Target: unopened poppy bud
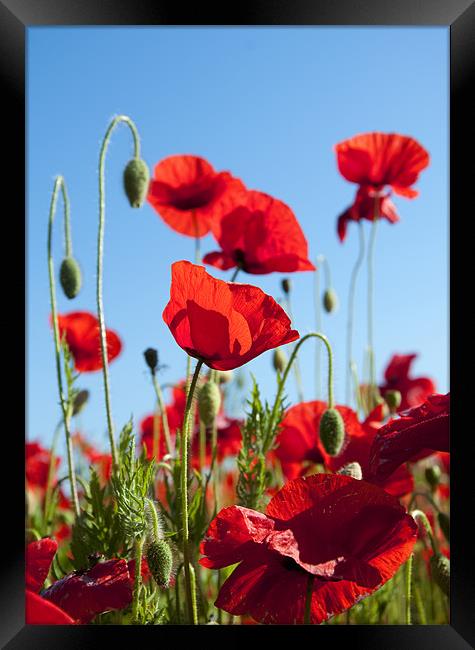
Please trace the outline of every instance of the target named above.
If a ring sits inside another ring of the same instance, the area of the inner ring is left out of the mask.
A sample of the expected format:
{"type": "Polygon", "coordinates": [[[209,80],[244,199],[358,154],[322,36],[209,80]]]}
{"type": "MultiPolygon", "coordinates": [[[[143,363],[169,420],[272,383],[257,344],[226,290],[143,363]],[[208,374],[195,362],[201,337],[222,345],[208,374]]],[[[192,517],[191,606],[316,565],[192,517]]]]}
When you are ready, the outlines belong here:
{"type": "Polygon", "coordinates": [[[323,297],[323,303],[326,313],[330,313],[336,310],[338,306],[338,298],[336,292],[332,288],[325,290],[323,297]]]}
{"type": "Polygon", "coordinates": [[[389,409],[391,414],[395,414],[401,403],[402,397],[400,391],[391,389],[391,390],[386,391],[385,396],[384,394],[384,399],[389,409]]]}
{"type": "Polygon", "coordinates": [[[158,364],[158,351],[153,348],[147,348],[144,352],[144,357],[147,365],[153,373],[155,372],[158,364]]]}
{"type": "Polygon", "coordinates": [[[148,190],[149,180],[149,171],[145,162],[141,159],[132,159],[127,165],[124,171],[124,188],[127,196],[130,203],[131,207],[137,208],[141,207],[145,199],[148,190]]]}
{"type": "Polygon", "coordinates": [[[221,394],[218,386],[213,382],[208,382],[203,385],[198,394],[198,407],[200,419],[206,427],[212,426],[213,422],[219,411],[221,404],[221,394]]]}
{"type": "Polygon", "coordinates": [[[435,582],[446,595],[449,596],[450,586],[450,560],[441,554],[435,554],[430,559],[430,565],[433,578],[435,582]]]}
{"type": "Polygon", "coordinates": [[[425,479],[432,489],[436,488],[440,481],[441,475],[441,471],[438,465],[433,465],[425,469],[425,479]]]}
{"type": "Polygon", "coordinates": [[[341,450],[344,440],[345,432],[343,419],[340,413],[334,408],[328,408],[323,414],[320,421],[319,433],[322,444],[326,452],[331,456],[336,456],[341,450]]]}
{"type": "Polygon", "coordinates": [[[284,351],[280,348],[275,348],[273,356],[273,366],[277,373],[278,372],[283,373],[287,365],[288,361],[287,357],[284,351]]]}
{"type": "Polygon", "coordinates": [[[66,257],[62,262],[60,269],[60,283],[64,293],[68,299],[74,299],[78,294],[82,284],[82,279],[79,265],[73,257],[66,257]]]}
{"type": "Polygon", "coordinates": [[[158,540],[150,544],[149,543],[146,553],[146,560],[151,573],[158,585],[163,588],[167,588],[169,585],[173,562],[172,554],[169,544],[164,540],[158,540]]]}
{"type": "Polygon", "coordinates": [[[351,476],[353,478],[357,480],[362,480],[362,470],[360,464],[357,462],[351,462],[339,469],[337,473],[343,475],[351,476]]]}
{"type": "Polygon", "coordinates": [[[449,540],[450,542],[450,518],[446,513],[440,512],[438,514],[438,521],[440,528],[448,542],[449,540]]]}
{"type": "Polygon", "coordinates": [[[234,377],[233,371],[229,370],[230,371],[217,371],[218,380],[220,384],[225,384],[230,383],[233,379],[233,375],[234,377]]]}
{"type": "Polygon", "coordinates": [[[283,291],[287,296],[290,292],[292,287],[291,280],[287,278],[284,278],[281,283],[282,289],[283,291]]]}
{"type": "Polygon", "coordinates": [[[88,400],[89,396],[89,390],[80,390],[76,395],[73,402],[73,407],[72,416],[75,416],[81,412],[88,400]]]}

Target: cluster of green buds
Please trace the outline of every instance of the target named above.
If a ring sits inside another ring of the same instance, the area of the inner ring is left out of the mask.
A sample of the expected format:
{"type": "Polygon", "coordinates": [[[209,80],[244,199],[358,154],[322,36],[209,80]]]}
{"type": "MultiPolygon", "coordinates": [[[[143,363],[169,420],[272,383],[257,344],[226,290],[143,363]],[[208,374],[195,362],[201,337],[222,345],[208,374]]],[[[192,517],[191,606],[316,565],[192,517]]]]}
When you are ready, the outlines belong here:
{"type": "Polygon", "coordinates": [[[149,172],[148,167],[142,159],[138,158],[131,159],[125,168],[123,177],[124,189],[130,204],[134,208],[140,208],[144,202],[148,191],[149,181],[149,172]]]}

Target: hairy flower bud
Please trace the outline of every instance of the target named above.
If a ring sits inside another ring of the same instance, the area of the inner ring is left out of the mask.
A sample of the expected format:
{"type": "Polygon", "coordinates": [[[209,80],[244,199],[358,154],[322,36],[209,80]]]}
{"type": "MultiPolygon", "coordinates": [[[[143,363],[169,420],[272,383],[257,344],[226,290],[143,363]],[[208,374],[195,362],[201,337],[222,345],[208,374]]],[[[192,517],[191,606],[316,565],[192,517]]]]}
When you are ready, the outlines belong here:
{"type": "Polygon", "coordinates": [[[164,540],[160,539],[148,545],[146,552],[146,559],[151,573],[158,585],[163,588],[168,588],[173,564],[172,553],[169,544],[164,540]]]}
{"type": "Polygon", "coordinates": [[[435,554],[430,559],[430,565],[434,581],[447,596],[449,596],[450,586],[450,560],[441,554],[435,554]]]}
{"type": "Polygon", "coordinates": [[[338,474],[350,476],[355,479],[362,480],[362,470],[360,464],[357,462],[350,462],[338,470],[338,474]]]}
{"type": "Polygon", "coordinates": [[[77,414],[81,412],[88,400],[89,396],[89,390],[80,390],[76,395],[74,399],[73,406],[72,416],[76,416],[77,414]]]}
{"type": "Polygon", "coordinates": [[[60,283],[64,293],[68,299],[72,299],[76,297],[81,289],[82,279],[79,265],[73,257],[66,257],[62,262],[60,269],[60,283]]]}
{"type": "Polygon", "coordinates": [[[284,351],[280,348],[275,348],[273,355],[273,366],[277,373],[278,372],[283,373],[287,365],[288,361],[287,357],[284,351]]]}
{"type": "Polygon", "coordinates": [[[147,365],[153,373],[155,372],[158,364],[158,351],[153,348],[147,348],[144,352],[144,357],[147,365]]]}
{"type": "Polygon", "coordinates": [[[331,287],[324,292],[323,299],[323,303],[326,313],[330,313],[336,310],[338,306],[338,298],[336,293],[331,287]]]}
{"type": "Polygon", "coordinates": [[[292,287],[291,280],[287,278],[284,278],[281,283],[282,289],[283,291],[287,296],[290,292],[292,287]]]}
{"type": "Polygon", "coordinates": [[[439,512],[437,517],[440,528],[448,542],[449,540],[450,542],[450,517],[446,514],[447,513],[439,512]]]}
{"type": "Polygon", "coordinates": [[[401,403],[402,397],[400,391],[391,389],[385,392],[384,399],[389,409],[391,414],[395,414],[401,403]]]}
{"type": "Polygon", "coordinates": [[[149,180],[149,171],[145,162],[141,159],[132,159],[127,165],[125,169],[123,178],[125,191],[131,206],[132,207],[137,208],[141,207],[145,199],[148,190],[149,180]]]}
{"type": "Polygon", "coordinates": [[[328,408],[323,414],[321,418],[319,431],[320,439],[325,450],[330,456],[336,456],[341,450],[344,440],[345,432],[343,419],[340,413],[334,408],[328,408]]]}
{"type": "Polygon", "coordinates": [[[221,394],[218,386],[213,382],[208,382],[203,385],[198,394],[198,407],[200,419],[207,428],[212,425],[214,420],[218,413],[221,405],[221,394]]]}
{"type": "Polygon", "coordinates": [[[430,487],[434,490],[440,482],[441,475],[441,471],[439,465],[433,465],[425,469],[425,478],[430,487]]]}

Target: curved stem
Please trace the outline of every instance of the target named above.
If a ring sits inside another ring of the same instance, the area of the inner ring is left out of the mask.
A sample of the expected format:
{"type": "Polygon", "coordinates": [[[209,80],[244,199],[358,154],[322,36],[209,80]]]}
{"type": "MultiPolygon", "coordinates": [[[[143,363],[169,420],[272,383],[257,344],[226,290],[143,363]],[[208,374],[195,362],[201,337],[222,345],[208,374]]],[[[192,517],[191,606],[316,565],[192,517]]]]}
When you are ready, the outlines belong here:
{"type": "Polygon", "coordinates": [[[191,580],[189,548],[188,495],[188,449],[190,433],[190,419],[193,396],[203,361],[199,360],[196,365],[187,398],[184,417],[183,431],[181,442],[181,487],[183,542],[183,551],[185,584],[185,588],[189,621],[193,624],[197,624],[196,610],[193,606],[194,601],[191,580]]]}
{"type": "Polygon", "coordinates": [[[60,356],[61,352],[58,319],[56,303],[56,297],[54,275],[54,267],[52,251],[52,233],[58,192],[61,187],[65,209],[65,221],[66,219],[66,214],[69,215],[69,203],[64,178],[59,175],[55,180],[49,211],[47,248],[49,277],[50,299],[52,316],[54,339],[57,379],[60,403],[62,411],[66,439],[68,466],[68,472],[75,515],[78,517],[80,512],[73,458],[70,425],[71,411],[64,396],[63,387],[60,356]]]}
{"type": "Polygon", "coordinates": [[[234,271],[232,276],[230,282],[235,282],[235,281],[240,270],[240,267],[236,267],[235,271],[234,271]]]}
{"type": "Polygon", "coordinates": [[[357,259],[351,273],[348,300],[347,331],[347,346],[346,383],[346,391],[345,402],[348,406],[350,402],[351,370],[351,365],[353,361],[352,345],[353,329],[354,307],[354,301],[357,277],[364,258],[365,246],[364,232],[361,220],[359,223],[359,251],[357,259]]]}
{"type": "Polygon", "coordinates": [[[374,248],[378,219],[379,221],[378,198],[375,196],[374,209],[374,213],[371,230],[370,239],[368,250],[368,293],[367,298],[368,316],[368,342],[369,364],[369,382],[372,387],[376,382],[375,373],[374,352],[373,329],[373,305],[374,283],[374,271],[373,267],[374,259],[374,248]]]}
{"type": "Polygon", "coordinates": [[[140,142],[137,128],[131,119],[124,115],[119,115],[112,120],[107,130],[102,143],[99,159],[99,220],[97,254],[97,286],[96,286],[100,341],[105,398],[108,432],[113,463],[114,472],[118,462],[115,442],[110,400],[106,332],[104,314],[102,291],[103,263],[103,245],[105,225],[105,185],[104,172],[105,158],[112,131],[121,122],[125,123],[130,128],[134,142],[134,156],[137,160],[140,156],[140,142]]]}
{"type": "Polygon", "coordinates": [[[166,409],[163,398],[163,394],[154,372],[152,372],[153,383],[159,407],[162,422],[162,426],[165,438],[166,445],[168,454],[172,454],[171,438],[170,434],[168,418],[166,409]]]}
{"type": "Polygon", "coordinates": [[[428,519],[424,512],[416,509],[411,512],[411,516],[415,519],[420,519],[429,538],[434,555],[438,552],[435,542],[433,533],[432,528],[428,519]]]}
{"type": "MultiPolygon", "coordinates": [[[[298,398],[300,402],[304,402],[304,394],[301,374],[300,370],[300,366],[297,358],[296,357],[294,367],[294,371],[297,389],[298,398]]],[[[286,298],[288,314],[291,320],[293,320],[291,304],[290,291],[289,291],[286,298]]]]}
{"type": "Polygon", "coordinates": [[[150,498],[146,497],[145,500],[151,515],[153,531],[153,541],[156,542],[162,538],[158,516],[155,506],[153,502],[150,498]]]}
{"type": "MultiPolygon", "coordinates": [[[[318,268],[318,262],[325,256],[319,256],[316,260],[315,283],[314,302],[315,300],[315,319],[317,332],[322,330],[322,317],[321,299],[320,276],[318,268]]],[[[321,348],[318,342],[316,346],[315,367],[315,390],[316,398],[320,400],[321,394],[321,348]]]]}
{"type": "Polygon", "coordinates": [[[413,558],[413,554],[411,554],[407,562],[406,567],[406,624],[411,626],[412,622],[411,610],[412,590],[412,574],[413,558]]]}
{"type": "Polygon", "coordinates": [[[306,597],[305,603],[304,620],[304,624],[309,625],[311,624],[311,604],[313,591],[314,575],[309,574],[307,582],[306,597]]]}

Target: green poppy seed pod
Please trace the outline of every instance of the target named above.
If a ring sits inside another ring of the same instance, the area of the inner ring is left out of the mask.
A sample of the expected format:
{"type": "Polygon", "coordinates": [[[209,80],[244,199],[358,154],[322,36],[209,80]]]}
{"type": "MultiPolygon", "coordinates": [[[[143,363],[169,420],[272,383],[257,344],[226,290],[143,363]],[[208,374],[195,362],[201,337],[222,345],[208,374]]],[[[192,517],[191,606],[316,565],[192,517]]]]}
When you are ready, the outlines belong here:
{"type": "Polygon", "coordinates": [[[341,450],[344,440],[345,432],[343,419],[340,413],[334,408],[328,408],[323,414],[321,418],[319,431],[320,439],[325,450],[330,456],[336,456],[341,450]]]}
{"type": "Polygon", "coordinates": [[[281,283],[282,289],[283,291],[287,296],[290,292],[292,287],[291,280],[287,278],[284,278],[281,283]]]}
{"type": "Polygon", "coordinates": [[[68,299],[74,299],[78,294],[82,284],[81,272],[78,264],[73,257],[66,257],[62,262],[60,269],[60,283],[64,293],[68,299]]]}
{"type": "Polygon", "coordinates": [[[330,313],[336,310],[338,306],[338,298],[336,293],[331,287],[324,292],[323,298],[323,302],[324,308],[327,313],[330,313]]]}
{"type": "Polygon", "coordinates": [[[396,390],[387,390],[384,396],[384,399],[389,409],[391,414],[395,414],[401,403],[402,397],[400,391],[396,390]]]}
{"type": "Polygon", "coordinates": [[[273,356],[273,366],[276,372],[283,373],[287,365],[288,361],[287,357],[284,351],[280,348],[275,348],[273,356]]]}
{"type": "Polygon", "coordinates": [[[435,554],[430,559],[430,565],[432,573],[432,576],[435,582],[446,595],[449,596],[450,586],[450,560],[441,554],[435,554]]]}
{"type": "Polygon", "coordinates": [[[230,371],[217,371],[218,373],[218,380],[220,384],[225,384],[229,383],[233,380],[234,374],[232,370],[228,370],[230,371]]]}
{"type": "Polygon", "coordinates": [[[212,426],[213,422],[219,411],[221,404],[221,394],[218,386],[213,382],[208,382],[203,385],[198,394],[198,407],[200,419],[205,426],[208,427],[212,426]]]}
{"type": "Polygon", "coordinates": [[[77,393],[74,399],[73,406],[72,416],[75,416],[81,412],[88,400],[89,396],[89,390],[82,390],[77,393]]]}
{"type": "Polygon", "coordinates": [[[168,588],[173,564],[172,553],[169,544],[164,540],[159,540],[150,544],[149,543],[146,553],[146,559],[151,573],[158,585],[163,588],[168,588]]]}
{"type": "Polygon", "coordinates": [[[338,474],[350,476],[357,480],[362,480],[362,470],[360,464],[357,462],[350,462],[338,470],[338,474]]]}
{"type": "Polygon", "coordinates": [[[155,372],[158,364],[158,351],[153,348],[147,348],[144,352],[144,357],[147,365],[153,373],[155,372]]]}
{"type": "Polygon", "coordinates": [[[425,478],[430,487],[434,490],[440,482],[441,475],[441,471],[439,465],[433,465],[425,469],[425,478]]]}
{"type": "Polygon", "coordinates": [[[449,540],[450,542],[450,518],[446,513],[440,512],[438,514],[438,521],[440,528],[448,542],[449,540]]]}
{"type": "Polygon", "coordinates": [[[131,207],[137,208],[141,207],[147,194],[149,182],[149,171],[145,162],[141,159],[132,159],[127,165],[124,171],[124,189],[130,203],[131,207]]]}

